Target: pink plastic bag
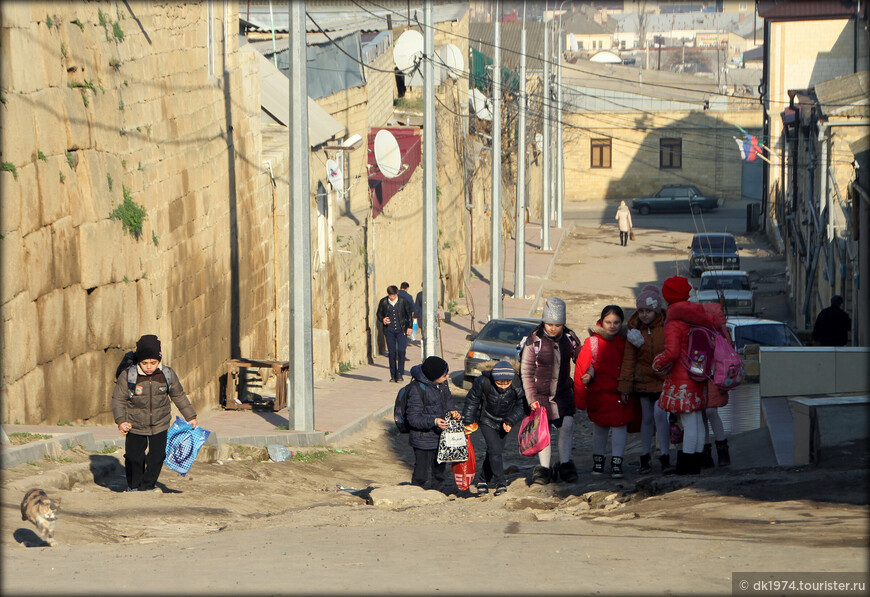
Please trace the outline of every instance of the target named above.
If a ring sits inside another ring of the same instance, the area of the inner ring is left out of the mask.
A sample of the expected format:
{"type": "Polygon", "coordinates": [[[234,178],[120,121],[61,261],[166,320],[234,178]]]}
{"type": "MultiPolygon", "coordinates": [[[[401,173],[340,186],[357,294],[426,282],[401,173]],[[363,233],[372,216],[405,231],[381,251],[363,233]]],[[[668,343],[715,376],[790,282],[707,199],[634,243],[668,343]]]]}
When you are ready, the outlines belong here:
{"type": "Polygon", "coordinates": [[[520,423],[518,434],[519,451],[521,455],[528,456],[533,456],[549,445],[550,441],[549,423],[545,407],[540,407],[535,410],[520,423]]]}

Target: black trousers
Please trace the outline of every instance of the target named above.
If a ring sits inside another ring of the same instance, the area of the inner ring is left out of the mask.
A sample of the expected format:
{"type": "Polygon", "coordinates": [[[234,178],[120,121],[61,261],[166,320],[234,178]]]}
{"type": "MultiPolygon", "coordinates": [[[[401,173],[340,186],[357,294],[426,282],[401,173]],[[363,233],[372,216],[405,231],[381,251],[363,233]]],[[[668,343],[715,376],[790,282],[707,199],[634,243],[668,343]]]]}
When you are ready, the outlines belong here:
{"type": "Polygon", "coordinates": [[[434,489],[446,494],[450,492],[451,489],[448,484],[448,463],[437,463],[436,459],[437,455],[437,450],[425,450],[414,448],[415,459],[415,463],[411,481],[412,485],[423,487],[426,489],[434,489]]]}
{"type": "Polygon", "coordinates": [[[480,423],[479,428],[483,435],[486,446],[486,454],[481,469],[477,475],[476,484],[482,481],[488,483],[492,482],[497,486],[502,485],[506,485],[503,462],[503,452],[507,434],[502,426],[496,429],[480,423]]]}
{"type": "Polygon", "coordinates": [[[397,332],[393,330],[388,326],[384,330],[386,342],[389,354],[389,364],[391,379],[396,380],[404,374],[404,369],[406,357],[407,337],[404,330],[397,332]]]}
{"type": "Polygon", "coordinates": [[[133,489],[147,490],[155,487],[165,459],[168,430],[157,434],[149,436],[130,433],[126,434],[125,451],[125,469],[128,486],[133,489]]]}
{"type": "Polygon", "coordinates": [[[628,243],[629,237],[629,232],[626,232],[620,231],[620,244],[625,247],[628,243]]]}

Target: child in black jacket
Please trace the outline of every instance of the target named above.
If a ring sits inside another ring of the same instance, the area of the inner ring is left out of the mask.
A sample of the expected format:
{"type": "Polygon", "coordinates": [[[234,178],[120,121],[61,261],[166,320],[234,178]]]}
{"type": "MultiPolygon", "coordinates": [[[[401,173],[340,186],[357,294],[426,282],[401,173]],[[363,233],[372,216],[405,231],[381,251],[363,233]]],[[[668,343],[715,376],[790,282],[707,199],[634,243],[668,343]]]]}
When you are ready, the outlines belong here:
{"type": "Polygon", "coordinates": [[[486,455],[476,477],[478,494],[488,493],[490,482],[495,485],[495,496],[501,495],[507,491],[502,455],[507,433],[525,417],[524,405],[525,395],[519,379],[510,363],[506,361],[499,361],[490,372],[485,372],[476,379],[466,398],[462,414],[462,419],[466,426],[466,433],[474,432],[479,420],[486,447],[486,455]]]}

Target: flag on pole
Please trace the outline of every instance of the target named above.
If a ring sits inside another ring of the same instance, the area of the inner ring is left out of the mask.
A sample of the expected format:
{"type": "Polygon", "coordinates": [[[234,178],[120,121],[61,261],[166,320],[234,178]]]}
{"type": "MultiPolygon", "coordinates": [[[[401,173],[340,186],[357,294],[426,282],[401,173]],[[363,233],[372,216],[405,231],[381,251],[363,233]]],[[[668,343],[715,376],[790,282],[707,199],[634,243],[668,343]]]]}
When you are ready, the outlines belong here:
{"type": "Polygon", "coordinates": [[[753,135],[746,133],[742,139],[735,137],[734,138],[740,150],[742,159],[745,161],[755,161],[756,157],[761,155],[761,150],[758,144],[757,138],[753,135]]]}

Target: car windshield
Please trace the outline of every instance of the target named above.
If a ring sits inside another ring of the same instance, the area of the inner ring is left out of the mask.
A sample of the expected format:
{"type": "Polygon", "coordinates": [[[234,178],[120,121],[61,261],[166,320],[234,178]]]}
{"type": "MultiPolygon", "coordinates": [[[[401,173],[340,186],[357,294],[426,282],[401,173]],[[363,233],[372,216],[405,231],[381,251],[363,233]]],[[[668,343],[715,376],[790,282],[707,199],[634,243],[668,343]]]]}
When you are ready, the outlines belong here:
{"type": "Polygon", "coordinates": [[[723,252],[736,252],[736,243],[733,237],[725,236],[695,236],[692,242],[692,250],[712,251],[723,252]]]}
{"type": "Polygon", "coordinates": [[[490,321],[481,331],[477,339],[488,341],[503,342],[512,344],[516,344],[531,331],[536,327],[535,324],[527,323],[496,320],[497,321],[490,321]]]}
{"type": "Polygon", "coordinates": [[[703,276],[700,285],[700,290],[749,290],[750,288],[748,277],[742,276],[703,276]]]}
{"type": "Polygon", "coordinates": [[[800,342],[785,324],[772,323],[768,324],[737,326],[734,329],[734,334],[735,348],[739,350],[748,344],[757,344],[761,346],[801,346],[800,342]]]}

